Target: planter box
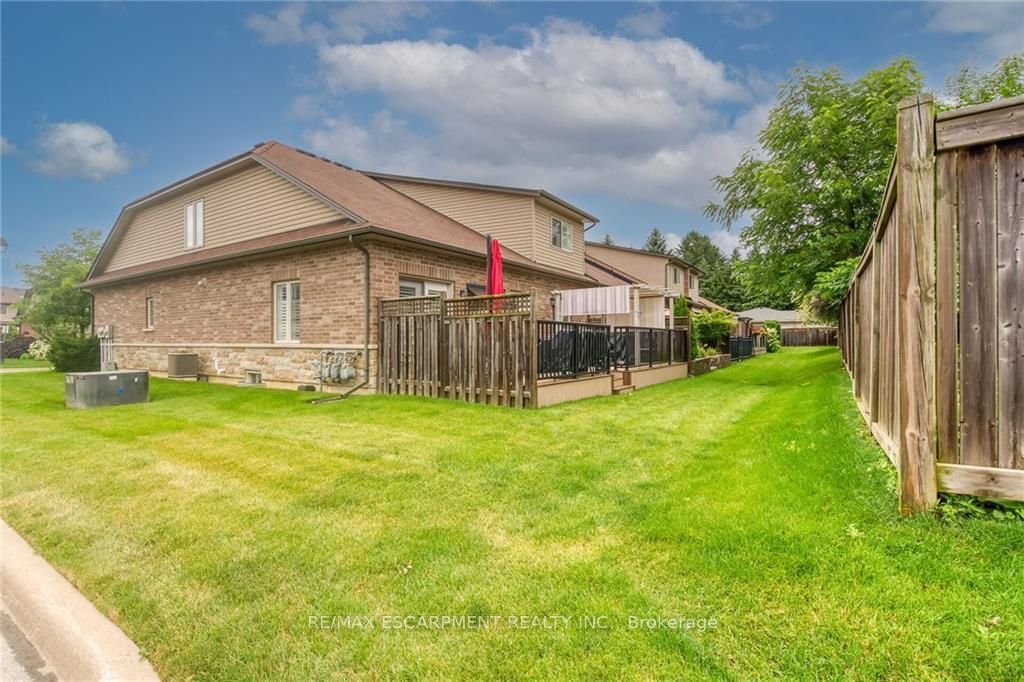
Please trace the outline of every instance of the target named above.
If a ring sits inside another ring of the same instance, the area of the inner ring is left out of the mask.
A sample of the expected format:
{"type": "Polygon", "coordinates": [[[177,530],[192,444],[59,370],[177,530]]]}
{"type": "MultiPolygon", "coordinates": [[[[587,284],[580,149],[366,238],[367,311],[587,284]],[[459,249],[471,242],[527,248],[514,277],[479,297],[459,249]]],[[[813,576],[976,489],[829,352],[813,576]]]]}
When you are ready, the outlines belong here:
{"type": "Polygon", "coordinates": [[[691,360],[689,364],[689,374],[692,376],[698,376],[728,366],[731,362],[730,355],[726,354],[709,356],[695,360],[691,360]]]}

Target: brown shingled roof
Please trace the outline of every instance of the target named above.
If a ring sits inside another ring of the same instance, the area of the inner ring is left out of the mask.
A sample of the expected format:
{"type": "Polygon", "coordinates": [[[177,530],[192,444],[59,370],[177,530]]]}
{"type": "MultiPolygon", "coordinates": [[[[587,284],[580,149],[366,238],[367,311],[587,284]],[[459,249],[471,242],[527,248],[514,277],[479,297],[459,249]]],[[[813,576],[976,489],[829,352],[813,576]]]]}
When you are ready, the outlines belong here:
{"type": "Polygon", "coordinates": [[[585,258],[585,268],[586,274],[594,279],[600,284],[608,286],[619,286],[623,284],[639,284],[641,281],[605,262],[588,255],[585,258]]]}
{"type": "MultiPolygon", "coordinates": [[[[376,233],[483,257],[486,253],[486,237],[472,229],[380,182],[346,166],[275,141],[258,144],[250,153],[231,159],[129,204],[123,211],[95,263],[85,286],[233,257],[359,233],[376,233]],[[179,185],[196,181],[213,171],[247,157],[252,159],[313,194],[339,211],[339,222],[286,232],[215,248],[206,249],[154,262],[108,272],[95,272],[106,261],[117,240],[112,237],[126,226],[129,214],[168,191],[176,191],[179,185]]],[[[504,245],[502,251],[506,263],[589,282],[589,277],[540,265],[504,245]]]]}
{"type": "MultiPolygon", "coordinates": [[[[253,150],[253,154],[279,170],[323,195],[332,202],[344,207],[369,224],[395,232],[485,255],[486,251],[486,236],[359,172],[321,157],[291,147],[271,140],[253,150]]],[[[503,245],[503,254],[508,261],[531,265],[533,262],[503,245]]]]}

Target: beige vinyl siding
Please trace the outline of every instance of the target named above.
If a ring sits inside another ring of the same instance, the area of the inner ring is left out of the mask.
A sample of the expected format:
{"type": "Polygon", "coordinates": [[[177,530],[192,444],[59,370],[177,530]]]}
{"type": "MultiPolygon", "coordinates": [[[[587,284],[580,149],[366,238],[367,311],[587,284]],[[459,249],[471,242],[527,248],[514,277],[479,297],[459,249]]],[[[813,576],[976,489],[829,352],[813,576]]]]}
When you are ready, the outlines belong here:
{"type": "Polygon", "coordinates": [[[533,197],[498,192],[389,179],[381,181],[387,185],[482,234],[489,234],[520,254],[529,258],[534,258],[533,219],[533,197]]]}
{"type": "Polygon", "coordinates": [[[535,201],[534,215],[535,227],[534,233],[535,245],[534,260],[543,265],[560,268],[576,274],[585,274],[585,255],[584,232],[583,223],[566,215],[550,209],[543,205],[539,201],[535,201]],[[568,251],[551,244],[551,225],[553,217],[571,226],[572,241],[572,248],[568,251]]]}
{"type": "Polygon", "coordinates": [[[599,245],[592,244],[587,246],[588,250],[594,257],[619,269],[652,286],[668,288],[677,291],[682,291],[682,282],[678,285],[673,285],[670,278],[666,281],[668,259],[663,255],[639,253],[610,248],[605,248],[599,245]]]}
{"type": "Polygon", "coordinates": [[[263,166],[252,165],[238,172],[141,209],[127,226],[105,270],[110,271],[181,255],[186,252],[184,228],[186,204],[202,198],[204,203],[204,242],[202,247],[186,251],[196,251],[337,220],[343,217],[338,211],[263,166]]]}

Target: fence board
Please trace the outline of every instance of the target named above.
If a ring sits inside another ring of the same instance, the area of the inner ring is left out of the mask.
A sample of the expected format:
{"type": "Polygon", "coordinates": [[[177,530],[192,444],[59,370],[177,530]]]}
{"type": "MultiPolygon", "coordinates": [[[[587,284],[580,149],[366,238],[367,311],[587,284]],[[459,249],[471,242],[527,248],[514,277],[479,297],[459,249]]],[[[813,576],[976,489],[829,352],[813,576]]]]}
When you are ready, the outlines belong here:
{"type": "Polygon", "coordinates": [[[995,282],[995,212],[995,146],[961,149],[959,162],[961,194],[971,199],[961,201],[959,218],[961,261],[960,275],[961,311],[960,333],[961,345],[961,463],[990,466],[997,464],[997,438],[996,385],[997,378],[995,282]]]}
{"type": "Polygon", "coordinates": [[[807,327],[803,328],[782,328],[782,342],[784,346],[833,346],[837,344],[838,332],[838,327],[807,327]]]}
{"type": "Polygon", "coordinates": [[[957,290],[958,284],[957,265],[958,213],[957,153],[945,152],[937,156],[936,217],[936,346],[937,461],[955,463],[959,461],[957,398],[957,290]]]}
{"type": "Polygon", "coordinates": [[[998,391],[999,420],[998,437],[998,466],[1005,468],[1024,468],[1024,140],[998,148],[997,175],[997,304],[999,386],[998,391]]]}

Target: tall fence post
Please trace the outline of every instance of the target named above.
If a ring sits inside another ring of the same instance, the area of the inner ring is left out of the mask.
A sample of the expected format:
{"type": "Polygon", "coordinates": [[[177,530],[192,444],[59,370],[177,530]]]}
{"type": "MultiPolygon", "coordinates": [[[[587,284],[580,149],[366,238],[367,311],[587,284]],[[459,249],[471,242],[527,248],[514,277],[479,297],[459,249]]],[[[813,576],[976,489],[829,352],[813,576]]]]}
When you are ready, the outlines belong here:
{"type": "Polygon", "coordinates": [[[936,468],[935,332],[936,318],[935,295],[935,120],[932,98],[923,94],[901,101],[898,108],[897,162],[898,294],[901,304],[898,318],[899,340],[899,449],[900,511],[906,515],[928,509],[936,503],[936,468]]]}

